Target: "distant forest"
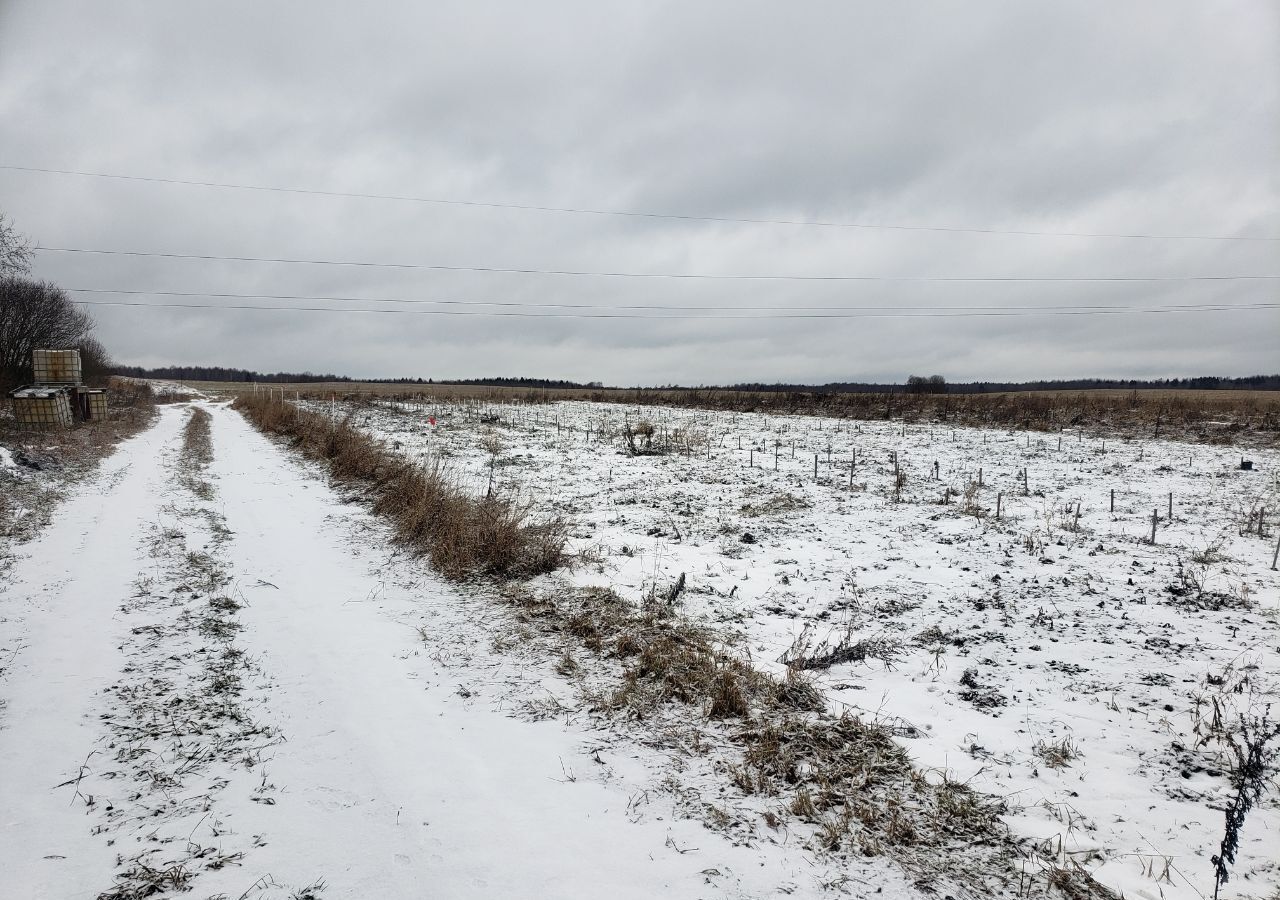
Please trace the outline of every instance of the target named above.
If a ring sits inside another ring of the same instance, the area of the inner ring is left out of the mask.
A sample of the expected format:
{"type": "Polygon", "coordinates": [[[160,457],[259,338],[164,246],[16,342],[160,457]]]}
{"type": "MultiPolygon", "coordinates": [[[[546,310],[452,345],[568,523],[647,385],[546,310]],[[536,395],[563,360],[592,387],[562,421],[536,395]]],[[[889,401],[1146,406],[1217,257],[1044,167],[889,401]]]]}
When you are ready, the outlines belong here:
{"type": "MultiPolygon", "coordinates": [[[[969,394],[1011,391],[1044,391],[1110,389],[1139,390],[1162,389],[1200,390],[1280,390],[1280,374],[1234,378],[1204,377],[1147,380],[1125,379],[1080,379],[1024,382],[983,382],[949,383],[937,376],[926,379],[913,375],[903,383],[836,382],[819,385],[784,383],[741,383],[719,386],[698,385],[699,390],[825,393],[899,393],[919,390],[919,385],[929,380],[932,393],[969,394]]],[[[242,369],[200,366],[171,366],[152,368],[118,365],[113,371],[118,375],[141,378],[193,381],[278,383],[344,382],[349,383],[431,384],[564,389],[605,389],[601,382],[582,383],[567,380],[528,378],[427,379],[415,378],[357,379],[332,374],[300,373],[263,373],[242,369]]],[[[647,389],[688,389],[690,385],[651,385],[647,389]]]]}

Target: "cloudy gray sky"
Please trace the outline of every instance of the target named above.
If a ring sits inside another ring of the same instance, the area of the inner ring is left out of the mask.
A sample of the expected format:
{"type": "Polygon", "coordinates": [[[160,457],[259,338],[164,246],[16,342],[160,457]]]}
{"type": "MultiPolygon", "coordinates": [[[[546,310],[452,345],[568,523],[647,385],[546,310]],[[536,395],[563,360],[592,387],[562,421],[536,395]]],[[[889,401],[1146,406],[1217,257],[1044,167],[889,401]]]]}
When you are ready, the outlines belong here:
{"type": "Polygon", "coordinates": [[[44,248],[597,272],[875,277],[859,281],[612,277],[118,256],[41,250],[34,273],[71,289],[186,292],[197,296],[76,293],[83,301],[383,309],[380,313],[94,306],[103,339],[120,361],[432,377],[526,375],[627,384],[885,380],[938,371],[952,380],[1234,374],[1280,371],[1280,309],[1027,315],[1042,307],[1159,308],[1277,303],[1280,281],[1176,278],[1280,274],[1280,4],[1263,0],[708,3],[337,2],[95,3],[0,1],[0,165],[334,192],[504,204],[496,207],[247,190],[0,169],[0,209],[44,248]],[[511,205],[650,212],[699,217],[979,229],[968,231],[774,224],[510,209],[511,205]],[[469,301],[450,305],[212,297],[208,294],[469,301]],[[1157,281],[965,281],[893,279],[1067,276],[1176,279],[1157,281]],[[1228,241],[1083,235],[1211,236],[1228,241]]]}

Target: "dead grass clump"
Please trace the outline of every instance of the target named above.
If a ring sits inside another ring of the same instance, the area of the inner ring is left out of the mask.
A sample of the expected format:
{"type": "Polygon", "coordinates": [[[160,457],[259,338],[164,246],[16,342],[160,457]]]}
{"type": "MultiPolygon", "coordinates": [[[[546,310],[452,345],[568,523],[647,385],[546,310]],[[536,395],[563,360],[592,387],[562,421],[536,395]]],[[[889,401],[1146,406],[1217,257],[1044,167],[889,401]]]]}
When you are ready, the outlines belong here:
{"type": "Polygon", "coordinates": [[[944,776],[936,784],[913,766],[907,753],[887,727],[847,714],[837,717],[780,716],[743,735],[746,746],[739,783],[752,785],[755,793],[788,796],[787,807],[793,815],[818,827],[817,836],[824,847],[835,850],[852,838],[865,854],[887,847],[941,847],[955,840],[997,842],[1002,804],[944,776]]]}
{"type": "Polygon", "coordinates": [[[287,438],[303,453],[328,463],[331,476],[337,480],[365,484],[372,490],[374,511],[391,520],[397,540],[428,555],[434,567],[446,577],[459,580],[478,575],[501,578],[525,578],[553,570],[561,564],[567,535],[565,523],[557,518],[534,522],[529,507],[492,493],[484,497],[470,497],[436,464],[424,467],[408,461],[347,422],[332,422],[328,417],[301,410],[287,403],[244,394],[233,404],[261,430],[287,438]]]}
{"type": "Polygon", "coordinates": [[[774,695],[776,703],[783,708],[799,711],[820,711],[826,709],[826,702],[821,692],[811,678],[804,675],[800,669],[788,666],[785,677],[774,685],[774,695]]]}
{"type": "Polygon", "coordinates": [[[180,892],[189,890],[193,875],[183,864],[177,863],[162,869],[153,868],[136,859],[133,867],[120,875],[117,884],[111,889],[98,895],[98,900],[137,900],[167,893],[171,890],[180,892]]]}
{"type": "Polygon", "coordinates": [[[655,444],[656,428],[651,422],[641,421],[633,424],[628,422],[624,427],[622,433],[625,449],[628,455],[634,456],[649,455],[659,455],[667,453],[669,449],[665,442],[660,440],[655,444]]]}
{"type": "Polygon", "coordinates": [[[806,499],[789,494],[784,493],[775,495],[755,503],[744,504],[740,507],[740,511],[744,516],[753,517],[780,515],[796,510],[808,508],[809,504],[806,499]]]}
{"type": "Polygon", "coordinates": [[[613,697],[613,703],[640,714],[648,713],[660,704],[673,701],[691,704],[705,704],[709,718],[745,718],[750,715],[751,695],[759,693],[764,685],[760,675],[741,661],[715,650],[700,630],[660,628],[651,631],[641,622],[631,633],[629,642],[639,646],[639,652],[625,670],[622,684],[613,697]]]}
{"type": "Polygon", "coordinates": [[[812,630],[806,626],[781,661],[790,669],[807,670],[824,670],[834,666],[854,662],[880,661],[886,669],[891,669],[904,655],[903,642],[897,638],[878,635],[862,638],[856,637],[854,625],[850,624],[841,633],[830,635],[820,642],[814,643],[812,630]]]}
{"type": "Polygon", "coordinates": [[[1072,761],[1081,755],[1079,748],[1069,737],[1064,737],[1057,741],[1039,740],[1033,747],[1033,751],[1046,767],[1053,769],[1059,769],[1069,767],[1072,761]]]}

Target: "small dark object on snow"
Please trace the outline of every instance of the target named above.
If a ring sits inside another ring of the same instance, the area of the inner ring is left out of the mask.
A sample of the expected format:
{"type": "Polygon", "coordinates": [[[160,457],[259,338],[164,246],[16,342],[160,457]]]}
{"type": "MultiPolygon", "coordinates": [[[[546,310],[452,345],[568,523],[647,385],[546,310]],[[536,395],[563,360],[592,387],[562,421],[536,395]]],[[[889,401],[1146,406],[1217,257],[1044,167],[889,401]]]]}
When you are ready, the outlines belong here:
{"type": "Polygon", "coordinates": [[[757,541],[756,537],[750,532],[744,532],[740,537],[740,542],[747,544],[755,544],[757,541]]]}
{"type": "Polygon", "coordinates": [[[1252,471],[1253,467],[1253,461],[1251,460],[1242,459],[1239,468],[1245,471],[1252,471]]]}

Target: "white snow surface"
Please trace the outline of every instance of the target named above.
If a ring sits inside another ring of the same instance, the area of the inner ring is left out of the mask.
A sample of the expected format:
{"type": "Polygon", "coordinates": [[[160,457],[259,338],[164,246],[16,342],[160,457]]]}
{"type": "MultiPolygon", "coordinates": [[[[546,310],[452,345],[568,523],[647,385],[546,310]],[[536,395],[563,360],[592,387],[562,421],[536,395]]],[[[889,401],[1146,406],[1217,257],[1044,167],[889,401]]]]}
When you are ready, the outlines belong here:
{"type": "MultiPolygon", "coordinates": [[[[632,600],[687,573],[686,611],[743,634],[757,664],[773,669],[798,639],[885,638],[900,649],[888,665],[875,659],[834,666],[821,676],[832,705],[897,724],[914,759],[1010,802],[1009,826],[1129,897],[1193,900],[1213,894],[1213,870],[1228,793],[1225,746],[1212,736],[1211,718],[1280,711],[1280,578],[1271,566],[1280,509],[1280,453],[1246,450],[1254,469],[1241,469],[1241,450],[1158,439],[1136,440],[918,425],[565,402],[545,406],[382,402],[335,409],[413,458],[442,461],[470,490],[482,494],[490,485],[531,499],[534,510],[562,512],[573,523],[572,549],[597,562],[573,569],[576,582],[609,586],[632,600]],[[656,457],[624,455],[618,431],[643,420],[690,449],[656,457]],[[1065,766],[1051,767],[1036,749],[1062,743],[1075,753],[1065,766]],[[907,479],[899,501],[893,500],[894,453],[907,479]],[[1261,536],[1252,523],[1259,508],[1269,509],[1261,536]],[[488,434],[504,447],[495,457],[482,445],[488,434]],[[981,478],[966,513],[964,491],[981,478]]],[[[1272,897],[1280,884],[1280,794],[1274,785],[1247,820],[1225,897],[1272,897]]]]}
{"type": "Polygon", "coordinates": [[[486,599],[462,593],[391,547],[386,528],[358,505],[334,493],[316,473],[220,404],[200,402],[213,416],[213,461],[203,473],[213,490],[193,493],[177,464],[187,405],[164,406],[154,427],[125,443],[57,509],[52,525],[22,550],[0,586],[0,896],[19,898],[91,897],[108,890],[135,857],[157,871],[185,871],[196,897],[285,897],[323,881],[322,898],[709,897],[821,896],[833,882],[892,899],[920,896],[889,863],[878,859],[832,867],[782,839],[739,845],[680,814],[653,782],[665,761],[655,751],[601,738],[585,724],[553,718],[538,722],[506,713],[502,705],[521,696],[564,693],[554,673],[485,646],[486,599]],[[222,706],[145,704],[205,686],[214,659],[247,661],[222,706]],[[224,595],[238,605],[216,638],[208,604],[224,595]]]}

